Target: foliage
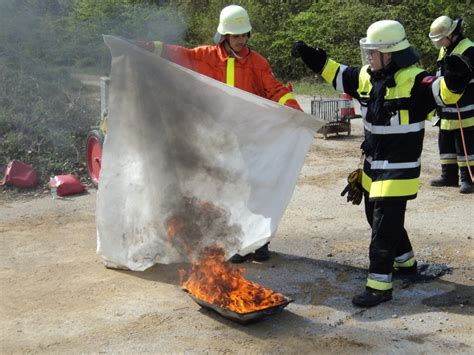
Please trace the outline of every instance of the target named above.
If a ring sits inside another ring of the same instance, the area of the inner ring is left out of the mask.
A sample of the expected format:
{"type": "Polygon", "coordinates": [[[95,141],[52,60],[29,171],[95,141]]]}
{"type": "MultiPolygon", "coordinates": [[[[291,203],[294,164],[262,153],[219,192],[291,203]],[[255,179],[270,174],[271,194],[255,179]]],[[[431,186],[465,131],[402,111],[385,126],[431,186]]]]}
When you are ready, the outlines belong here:
{"type": "Polygon", "coordinates": [[[396,19],[404,24],[410,43],[423,54],[421,65],[434,72],[437,51],[430,42],[427,35],[432,20],[443,14],[456,18],[463,15],[465,22],[464,31],[468,38],[474,38],[474,18],[470,0],[359,0],[347,1],[337,0],[313,1],[251,0],[230,1],[224,0],[24,0],[0,0],[0,167],[12,159],[20,159],[33,164],[39,170],[44,178],[51,174],[84,172],[84,141],[88,130],[99,115],[97,97],[69,76],[70,70],[107,75],[109,70],[110,56],[101,35],[108,34],[134,39],[143,38],[160,40],[189,47],[211,43],[217,27],[221,9],[234,2],[248,9],[253,29],[249,45],[268,59],[277,77],[283,81],[292,80],[297,93],[309,93],[313,90],[330,95],[330,88],[314,78],[314,74],[289,54],[292,43],[297,40],[303,40],[312,45],[324,48],[333,59],[349,65],[360,65],[359,42],[372,22],[382,19],[396,19]]]}
{"type": "Polygon", "coordinates": [[[293,87],[293,92],[298,95],[307,95],[321,97],[331,98],[335,98],[339,97],[339,93],[334,90],[332,86],[321,79],[314,77],[307,77],[300,80],[291,82],[293,87]]]}
{"type": "Polygon", "coordinates": [[[0,2],[0,22],[2,26],[0,33],[0,54],[0,165],[6,165],[11,159],[19,159],[31,164],[37,169],[44,180],[50,174],[81,172],[83,168],[83,150],[85,135],[93,117],[91,104],[85,98],[83,87],[77,82],[70,79],[67,70],[57,65],[51,65],[55,50],[47,50],[57,29],[52,25],[64,15],[63,10],[68,10],[58,1],[45,1],[41,7],[33,1],[19,0],[14,3],[0,2]],[[37,31],[31,31],[32,26],[36,27],[37,31]]]}

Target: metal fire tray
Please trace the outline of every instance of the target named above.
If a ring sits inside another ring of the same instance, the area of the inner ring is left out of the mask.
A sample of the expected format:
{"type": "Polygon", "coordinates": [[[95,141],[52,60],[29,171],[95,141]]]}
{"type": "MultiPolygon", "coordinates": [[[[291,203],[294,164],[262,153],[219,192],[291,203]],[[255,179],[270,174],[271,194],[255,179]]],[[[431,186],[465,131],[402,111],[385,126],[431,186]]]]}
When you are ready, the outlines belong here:
{"type": "Polygon", "coordinates": [[[286,306],[293,301],[293,300],[284,296],[285,301],[278,305],[274,306],[264,309],[246,313],[238,313],[234,311],[229,310],[216,305],[211,304],[198,298],[191,294],[188,290],[183,288],[183,290],[198,304],[202,307],[213,311],[217,313],[225,318],[236,322],[242,324],[247,324],[259,321],[276,314],[281,313],[286,306]]]}

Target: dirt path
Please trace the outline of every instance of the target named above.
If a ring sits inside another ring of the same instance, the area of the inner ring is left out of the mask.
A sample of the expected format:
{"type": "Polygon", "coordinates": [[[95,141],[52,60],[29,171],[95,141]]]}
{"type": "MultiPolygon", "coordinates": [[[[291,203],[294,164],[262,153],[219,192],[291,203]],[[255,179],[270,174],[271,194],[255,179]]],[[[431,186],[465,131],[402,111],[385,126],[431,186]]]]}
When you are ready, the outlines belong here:
{"type": "Polygon", "coordinates": [[[1,283],[0,346],[1,353],[48,352],[172,352],[325,353],[473,353],[473,326],[474,255],[472,238],[474,207],[472,196],[461,195],[455,188],[432,189],[427,182],[438,174],[436,131],[428,127],[423,156],[422,185],[418,200],[409,202],[406,225],[420,263],[452,268],[452,272],[431,282],[408,285],[396,281],[393,301],[369,310],[359,310],[350,304],[351,296],[363,288],[366,274],[369,234],[362,207],[347,204],[339,195],[347,175],[357,164],[362,133],[360,120],[354,120],[351,136],[343,135],[325,140],[318,134],[308,155],[293,197],[280,226],[277,237],[271,245],[272,259],[265,263],[245,263],[247,277],[295,299],[282,314],[254,325],[240,326],[202,309],[180,290],[176,266],[158,265],[144,272],[129,272],[105,269],[95,253],[95,189],[82,196],[55,200],[46,195],[24,201],[12,201],[0,196],[1,283]]]}

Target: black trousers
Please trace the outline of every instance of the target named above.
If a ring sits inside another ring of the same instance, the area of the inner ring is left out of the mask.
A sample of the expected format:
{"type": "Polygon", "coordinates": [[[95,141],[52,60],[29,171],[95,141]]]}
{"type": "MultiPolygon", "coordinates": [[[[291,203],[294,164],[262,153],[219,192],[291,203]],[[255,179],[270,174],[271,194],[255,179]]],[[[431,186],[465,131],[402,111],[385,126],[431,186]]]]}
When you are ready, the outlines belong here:
{"type": "MultiPolygon", "coordinates": [[[[460,129],[455,130],[440,130],[438,137],[438,145],[442,163],[444,161],[443,156],[449,156],[453,157],[446,162],[441,164],[442,168],[442,177],[449,181],[458,181],[458,168],[461,173],[461,181],[471,182],[469,174],[466,166],[460,166],[459,168],[459,163],[465,165],[465,155],[461,135],[460,129]]],[[[466,149],[469,160],[470,160],[469,165],[471,165],[471,171],[474,167],[474,126],[463,130],[466,149]]]]}
{"type": "Polygon", "coordinates": [[[405,214],[407,201],[377,201],[373,202],[369,201],[368,194],[364,194],[365,211],[367,220],[372,229],[371,240],[369,251],[370,264],[369,269],[369,273],[384,274],[391,274],[395,257],[400,256],[412,250],[412,246],[407,233],[404,227],[405,214]]]}

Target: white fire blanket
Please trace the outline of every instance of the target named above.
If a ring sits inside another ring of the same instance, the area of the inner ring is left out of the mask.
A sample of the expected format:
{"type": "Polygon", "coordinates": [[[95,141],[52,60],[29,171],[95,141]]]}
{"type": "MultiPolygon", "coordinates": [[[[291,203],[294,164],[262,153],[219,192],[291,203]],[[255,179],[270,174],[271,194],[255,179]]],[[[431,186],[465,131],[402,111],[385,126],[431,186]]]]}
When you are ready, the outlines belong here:
{"type": "Polygon", "coordinates": [[[244,255],[265,244],[274,234],[291,197],[306,154],[312,142],[314,134],[324,123],[312,116],[229,86],[165,60],[154,54],[147,52],[120,38],[103,36],[112,56],[107,133],[104,146],[96,213],[97,233],[97,252],[109,267],[144,270],[156,263],[164,264],[194,260],[204,248],[216,244],[224,248],[229,257],[237,252],[244,255]]]}

